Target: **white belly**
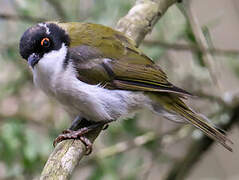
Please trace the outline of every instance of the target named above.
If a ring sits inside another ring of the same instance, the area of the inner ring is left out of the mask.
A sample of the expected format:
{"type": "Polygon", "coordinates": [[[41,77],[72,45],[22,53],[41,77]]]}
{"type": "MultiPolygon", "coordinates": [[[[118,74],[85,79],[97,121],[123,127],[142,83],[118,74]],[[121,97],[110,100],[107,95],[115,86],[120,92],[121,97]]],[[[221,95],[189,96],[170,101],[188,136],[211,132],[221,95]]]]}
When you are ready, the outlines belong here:
{"type": "Polygon", "coordinates": [[[139,92],[135,92],[120,90],[109,90],[102,87],[98,85],[92,85],[85,83],[81,81],[76,78],[76,73],[70,61],[66,68],[63,66],[67,51],[67,47],[63,44],[61,49],[57,51],[53,51],[49,53],[44,55],[42,59],[36,64],[33,70],[34,79],[34,83],[40,88],[47,94],[56,98],[60,103],[64,105],[66,109],[70,114],[71,116],[75,116],[81,115],[85,118],[89,120],[96,121],[108,121],[115,120],[122,116],[127,114],[135,110],[137,110],[150,103],[150,100],[143,93],[139,92]]]}
{"type": "Polygon", "coordinates": [[[50,75],[46,72],[41,72],[41,64],[34,69],[34,81],[36,85],[40,88],[47,94],[56,98],[60,103],[64,105],[66,110],[70,113],[70,115],[75,117],[79,115],[83,116],[87,119],[94,121],[110,121],[115,120],[132,112],[141,108],[149,102],[148,98],[140,92],[136,92],[121,90],[109,90],[104,88],[99,85],[90,85],[81,81],[77,79],[71,66],[63,71],[57,73],[59,74],[50,75]]]}

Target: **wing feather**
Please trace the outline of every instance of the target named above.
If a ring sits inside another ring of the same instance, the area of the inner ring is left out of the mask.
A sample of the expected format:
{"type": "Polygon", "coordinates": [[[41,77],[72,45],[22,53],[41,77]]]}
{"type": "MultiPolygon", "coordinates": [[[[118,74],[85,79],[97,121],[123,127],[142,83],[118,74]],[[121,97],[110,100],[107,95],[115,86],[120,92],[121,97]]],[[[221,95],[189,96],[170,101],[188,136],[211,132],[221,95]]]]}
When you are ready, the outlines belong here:
{"type": "Polygon", "coordinates": [[[113,89],[119,89],[137,91],[160,92],[169,92],[177,94],[184,96],[191,96],[191,94],[184,90],[175,86],[168,81],[167,77],[160,67],[154,64],[149,64],[145,65],[132,63],[125,60],[119,60],[104,58],[100,52],[97,59],[97,51],[90,47],[85,45],[78,47],[72,48],[69,54],[69,57],[72,61],[77,70],[78,74],[77,78],[84,82],[91,84],[105,84],[104,88],[113,89]],[[92,52],[90,57],[89,52],[92,52]],[[86,60],[85,55],[88,55],[86,60]]]}
{"type": "Polygon", "coordinates": [[[121,89],[139,91],[166,92],[170,92],[182,95],[191,96],[191,94],[175,86],[169,82],[166,75],[159,66],[155,64],[152,60],[139,50],[135,45],[133,41],[121,33],[105,26],[87,23],[59,23],[67,32],[76,33],[72,36],[77,38],[71,40],[71,47],[69,51],[69,57],[74,64],[78,72],[78,78],[82,81],[92,84],[97,84],[102,83],[106,84],[105,88],[114,89],[121,89]]]}

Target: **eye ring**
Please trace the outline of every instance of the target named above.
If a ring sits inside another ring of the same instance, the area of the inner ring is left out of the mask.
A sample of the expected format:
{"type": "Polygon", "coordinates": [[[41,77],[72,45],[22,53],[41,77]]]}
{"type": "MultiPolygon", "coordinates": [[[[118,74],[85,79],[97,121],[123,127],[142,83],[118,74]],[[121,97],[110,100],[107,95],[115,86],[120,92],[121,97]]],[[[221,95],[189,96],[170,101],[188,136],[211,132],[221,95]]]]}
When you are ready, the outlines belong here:
{"type": "Polygon", "coordinates": [[[50,45],[50,39],[48,38],[43,38],[41,41],[41,46],[45,47],[49,47],[50,45]]]}

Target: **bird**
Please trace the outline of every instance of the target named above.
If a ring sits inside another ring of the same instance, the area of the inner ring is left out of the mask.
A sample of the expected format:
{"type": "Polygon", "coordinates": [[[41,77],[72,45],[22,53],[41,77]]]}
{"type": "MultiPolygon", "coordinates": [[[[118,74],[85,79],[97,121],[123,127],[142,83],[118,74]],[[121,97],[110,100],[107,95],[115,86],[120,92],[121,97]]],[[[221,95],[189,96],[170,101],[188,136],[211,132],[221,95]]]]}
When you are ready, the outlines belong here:
{"type": "Polygon", "coordinates": [[[134,41],[122,33],[109,27],[99,24],[80,22],[42,22],[28,28],[23,34],[20,40],[19,47],[20,54],[28,63],[32,71],[34,84],[49,96],[55,98],[72,117],[82,116],[88,121],[94,124],[75,131],[71,130],[66,130],[63,134],[58,137],[57,142],[66,139],[79,139],[84,142],[87,146],[91,147],[91,142],[84,137],[85,133],[103,124],[108,124],[115,121],[120,118],[140,109],[147,108],[155,114],[177,122],[185,122],[190,124],[199,129],[209,137],[218,142],[228,150],[232,151],[231,145],[233,142],[220,130],[211,124],[206,117],[201,115],[188,106],[184,101],[193,95],[185,90],[170,83],[165,72],[136,46],[134,41]]]}

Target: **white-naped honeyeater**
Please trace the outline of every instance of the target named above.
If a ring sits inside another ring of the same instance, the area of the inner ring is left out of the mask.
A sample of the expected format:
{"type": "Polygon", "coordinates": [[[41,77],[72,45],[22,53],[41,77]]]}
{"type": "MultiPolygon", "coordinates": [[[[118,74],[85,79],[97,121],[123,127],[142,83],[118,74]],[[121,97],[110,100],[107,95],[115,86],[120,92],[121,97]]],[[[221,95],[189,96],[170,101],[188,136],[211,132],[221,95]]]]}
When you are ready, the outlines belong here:
{"type": "MultiPolygon", "coordinates": [[[[73,117],[81,116],[94,123],[99,125],[113,121],[136,110],[146,107],[156,114],[161,115],[171,120],[188,122],[203,132],[208,136],[222,144],[227,149],[232,151],[231,146],[227,143],[232,143],[221,131],[211,125],[206,118],[198,114],[185,104],[182,100],[192,95],[184,90],[175,86],[167,80],[167,76],[158,65],[136,47],[134,42],[122,33],[105,26],[96,24],[72,22],[66,23],[48,22],[46,23],[40,23],[28,29],[22,36],[20,42],[20,53],[23,58],[27,60],[32,70],[35,85],[43,90],[46,94],[55,98],[63,105],[68,113],[73,117]]],[[[83,140],[85,131],[80,130],[64,132],[67,134],[60,135],[57,141],[70,138],[77,138],[83,140]]],[[[86,127],[84,130],[88,128],[88,132],[94,128],[86,127]]]]}

